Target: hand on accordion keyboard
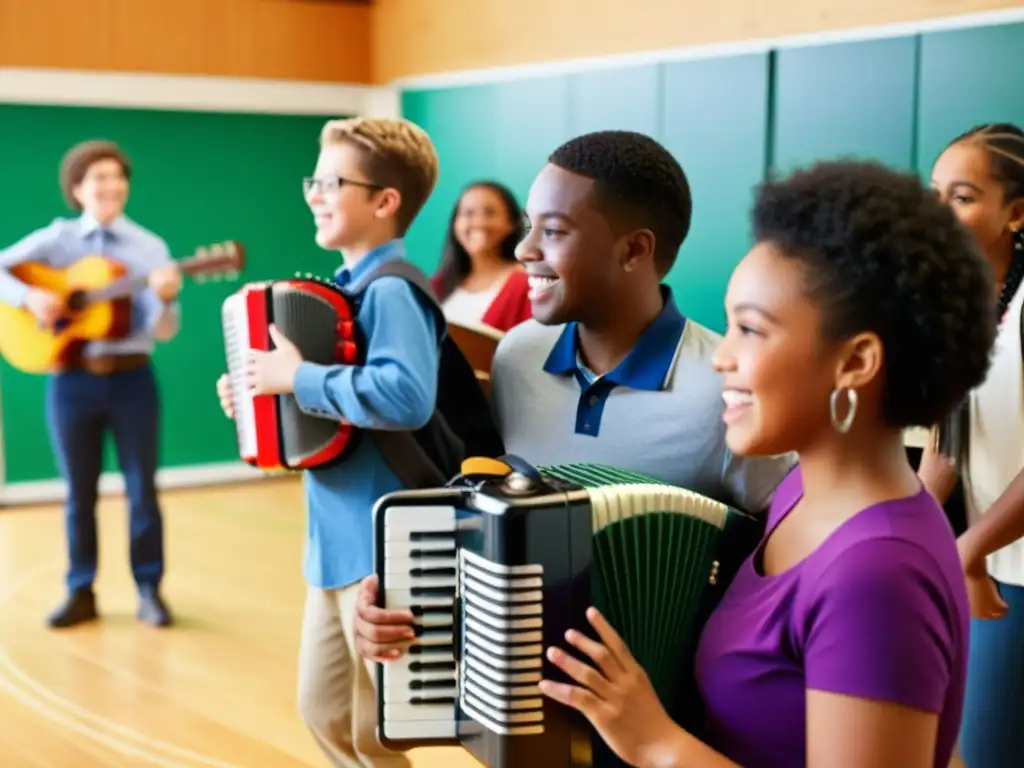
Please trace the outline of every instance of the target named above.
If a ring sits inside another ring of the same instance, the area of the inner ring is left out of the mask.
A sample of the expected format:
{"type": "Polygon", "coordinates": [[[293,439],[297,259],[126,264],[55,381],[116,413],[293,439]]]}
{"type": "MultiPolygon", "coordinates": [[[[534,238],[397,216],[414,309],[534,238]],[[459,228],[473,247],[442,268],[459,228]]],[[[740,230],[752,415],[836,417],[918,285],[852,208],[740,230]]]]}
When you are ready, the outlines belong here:
{"type": "Polygon", "coordinates": [[[378,577],[374,574],[367,577],[361,582],[357,598],[355,636],[357,650],[362,657],[372,661],[383,662],[394,661],[400,658],[415,639],[414,618],[409,610],[390,610],[381,608],[376,605],[379,587],[378,577]]]}
{"type": "Polygon", "coordinates": [[[677,745],[688,736],[673,722],[663,707],[647,675],[607,620],[593,607],[586,613],[599,638],[599,643],[572,629],[566,633],[566,641],[585,657],[589,657],[593,665],[580,660],[559,648],[548,648],[547,658],[579,685],[541,681],[540,688],[543,694],[582,713],[591,723],[608,746],[627,764],[637,766],[678,765],[674,758],[677,745]]]}
{"type": "Polygon", "coordinates": [[[269,325],[269,332],[275,347],[274,351],[250,350],[246,372],[246,383],[254,395],[287,394],[293,392],[295,375],[302,362],[302,357],[297,347],[273,326],[269,325]]]}

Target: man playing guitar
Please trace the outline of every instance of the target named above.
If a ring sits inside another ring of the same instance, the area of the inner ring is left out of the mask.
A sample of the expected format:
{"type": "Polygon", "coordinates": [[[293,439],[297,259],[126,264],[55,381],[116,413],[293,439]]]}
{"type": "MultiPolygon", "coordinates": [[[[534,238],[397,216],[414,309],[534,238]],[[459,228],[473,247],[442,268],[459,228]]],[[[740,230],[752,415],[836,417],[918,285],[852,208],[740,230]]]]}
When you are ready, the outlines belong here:
{"type": "Polygon", "coordinates": [[[47,382],[46,417],[57,464],[69,487],[65,513],[69,566],[66,576],[67,598],[47,619],[52,628],[68,627],[98,617],[93,589],[97,568],[97,530],[95,514],[105,434],[111,430],[130,503],[130,559],[139,594],[138,618],[154,626],[169,626],[172,617],[158,590],[164,571],[163,526],[155,482],[158,459],[159,407],[157,385],[149,359],[155,342],[172,340],[180,328],[180,311],[176,300],[183,280],[164,240],[124,216],[131,174],[130,161],[115,143],[89,140],[72,148],[64,157],[59,178],[66,201],[79,217],[55,219],[50,225],[32,233],[0,253],[0,301],[29,310],[45,327],[55,327],[66,310],[60,298],[42,288],[25,284],[10,273],[11,268],[29,261],[61,268],[89,254],[100,254],[120,262],[130,275],[148,275],[147,286],[132,297],[130,329],[123,337],[87,343],[62,363],[47,382]]]}

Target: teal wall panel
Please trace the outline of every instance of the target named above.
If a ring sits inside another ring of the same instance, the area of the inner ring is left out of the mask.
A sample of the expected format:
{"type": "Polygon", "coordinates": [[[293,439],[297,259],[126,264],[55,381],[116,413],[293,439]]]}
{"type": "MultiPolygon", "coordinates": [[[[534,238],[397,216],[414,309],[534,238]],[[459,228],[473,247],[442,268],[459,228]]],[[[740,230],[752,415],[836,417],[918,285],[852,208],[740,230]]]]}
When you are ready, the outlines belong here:
{"type": "Polygon", "coordinates": [[[493,104],[497,86],[485,85],[459,87],[434,91],[413,91],[402,95],[402,114],[429,133],[439,156],[440,168],[437,186],[406,236],[410,260],[431,274],[436,266],[441,252],[451,210],[463,186],[475,179],[492,177],[495,173],[496,137],[494,125],[493,104]]]}
{"type": "Polygon", "coordinates": [[[569,80],[564,77],[519,80],[500,84],[405,92],[402,97],[403,115],[425,129],[434,143],[440,160],[439,180],[434,193],[411,228],[407,238],[410,257],[421,267],[431,274],[438,265],[451,212],[462,189],[473,180],[495,179],[510,187],[524,208],[531,183],[552,150],[571,135],[569,124],[569,80]]]}
{"type": "Polygon", "coordinates": [[[913,167],[914,116],[917,37],[896,38],[782,50],[775,53],[773,145],[771,159],[772,167],[782,173],[817,160],[843,156],[878,160],[895,167],[908,169],[913,167]]]}
{"type": "Polygon", "coordinates": [[[521,205],[525,208],[530,187],[539,170],[544,166],[550,153],[574,134],[570,124],[570,110],[569,105],[570,81],[568,77],[558,76],[508,82],[495,87],[494,112],[496,143],[494,171],[496,178],[511,188],[521,205]]]}
{"type": "Polygon", "coordinates": [[[679,161],[687,174],[694,202],[693,226],[667,279],[683,312],[698,322],[721,332],[725,324],[723,299],[731,271],[751,246],[748,218],[754,187],[763,177],[767,152],[766,120],[768,115],[769,71],[768,53],[741,57],[674,62],[665,66],[662,81],[660,139],[679,161]]]}
{"type": "Polygon", "coordinates": [[[630,130],[652,135],[657,135],[660,111],[659,87],[660,65],[647,65],[618,69],[601,69],[569,76],[570,102],[569,126],[572,136],[599,130],[630,130]]]}
{"type": "Polygon", "coordinates": [[[921,39],[920,72],[917,100],[919,113],[916,167],[925,179],[929,178],[932,165],[946,145],[956,137],[976,125],[991,122],[1014,122],[1024,128],[1024,23],[926,34],[921,39]]]}
{"type": "MultiPolygon", "coordinates": [[[[135,173],[127,215],[166,238],[175,257],[189,255],[197,246],[227,239],[242,240],[248,251],[248,267],[241,279],[252,280],[291,275],[295,271],[333,272],[337,260],[314,245],[312,220],[302,198],[301,181],[315,166],[319,131],[324,119],[317,116],[281,116],[9,105],[0,105],[0,163],[9,191],[0,210],[0,247],[4,247],[59,215],[68,215],[57,187],[57,169],[63,152],[84,138],[105,137],[119,141],[134,161],[135,173]]],[[[159,346],[155,358],[163,400],[161,447],[163,467],[238,460],[233,427],[221,414],[214,392],[214,380],[225,367],[220,316],[221,301],[240,284],[231,282],[186,283],[182,295],[183,329],[175,341],[159,346]]],[[[50,479],[57,476],[49,445],[44,416],[44,377],[23,374],[0,362],[0,374],[6,482],[50,479]]],[[[108,443],[106,469],[114,469],[108,443]]]]}
{"type": "MultiPolygon", "coordinates": [[[[778,174],[819,160],[846,157],[877,160],[899,169],[927,168],[947,141],[977,122],[1004,120],[1024,123],[1020,85],[1024,81],[1024,24],[786,49],[765,53],[615,68],[446,89],[412,91],[405,95],[406,114],[424,124],[438,143],[443,168],[455,166],[460,180],[491,175],[511,186],[524,204],[532,179],[549,152],[568,137],[600,129],[632,129],[662,140],[682,164],[691,182],[694,204],[693,227],[668,278],[685,313],[717,331],[724,328],[723,298],[731,271],[751,246],[750,210],[756,185],[770,172],[778,174]]],[[[417,228],[424,251],[435,265],[448,215],[460,185],[441,186],[417,228]]]]}

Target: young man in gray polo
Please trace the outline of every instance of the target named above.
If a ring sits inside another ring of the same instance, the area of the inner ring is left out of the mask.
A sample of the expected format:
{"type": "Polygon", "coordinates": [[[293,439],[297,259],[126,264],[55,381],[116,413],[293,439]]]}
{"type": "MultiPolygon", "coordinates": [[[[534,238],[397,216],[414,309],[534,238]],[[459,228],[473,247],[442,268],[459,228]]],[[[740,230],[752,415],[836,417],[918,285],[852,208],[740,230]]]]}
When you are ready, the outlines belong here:
{"type": "Polygon", "coordinates": [[[507,450],[536,465],[576,462],[600,463],[638,471],[756,514],[766,508],[772,492],[792,463],[787,459],[748,460],[732,456],[725,445],[721,380],[710,361],[721,337],[683,316],[663,282],[688,231],[692,204],[685,173],[669,152],[648,136],[627,132],[604,132],[580,136],[556,150],[533,184],[527,207],[530,227],[516,254],[528,271],[534,319],[512,329],[501,342],[492,367],[493,404],[507,450]]]}
{"type": "MultiPolygon", "coordinates": [[[[721,382],[710,361],[721,336],[683,317],[668,287],[661,284],[689,230],[692,204],[686,175],[670,153],[650,137],[623,130],[582,135],[557,148],[532,185],[527,206],[529,226],[516,254],[528,271],[533,319],[510,330],[500,344],[491,369],[493,406],[508,450],[537,466],[574,462],[600,463],[642,472],[760,516],[767,508],[773,491],[792,466],[792,457],[748,459],[733,456],[726,446],[721,382]]],[[[373,575],[363,582],[357,613],[357,647],[364,657],[381,661],[397,659],[412,636],[410,613],[376,608],[377,582],[373,575]]]]}

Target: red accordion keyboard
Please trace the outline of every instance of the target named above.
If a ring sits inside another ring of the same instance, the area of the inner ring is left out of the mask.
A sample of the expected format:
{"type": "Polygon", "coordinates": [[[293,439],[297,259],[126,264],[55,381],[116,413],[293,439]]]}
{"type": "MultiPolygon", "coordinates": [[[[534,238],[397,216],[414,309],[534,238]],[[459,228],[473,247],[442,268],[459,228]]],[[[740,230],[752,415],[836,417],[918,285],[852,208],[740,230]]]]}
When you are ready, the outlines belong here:
{"type": "Polygon", "coordinates": [[[239,452],[244,461],[263,470],[297,470],[321,467],[341,459],[355,446],[359,431],[351,424],[309,414],[300,409],[293,395],[252,395],[244,383],[249,350],[272,350],[269,328],[272,324],[300,350],[304,361],[326,365],[360,363],[362,354],[352,310],[347,297],[332,283],[311,278],[249,283],[226,299],[221,309],[228,370],[233,395],[239,452]]]}

